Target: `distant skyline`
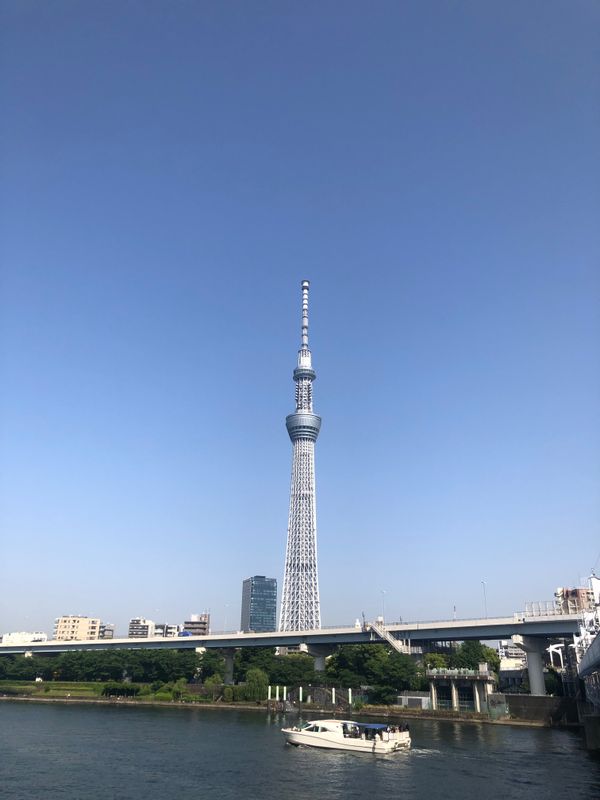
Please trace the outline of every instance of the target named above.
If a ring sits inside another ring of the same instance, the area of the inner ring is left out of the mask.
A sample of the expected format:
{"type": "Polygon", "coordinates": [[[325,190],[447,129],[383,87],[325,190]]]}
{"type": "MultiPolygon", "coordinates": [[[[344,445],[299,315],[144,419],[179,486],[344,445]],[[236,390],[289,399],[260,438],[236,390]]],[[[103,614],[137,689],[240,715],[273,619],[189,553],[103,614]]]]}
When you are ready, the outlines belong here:
{"type": "Polygon", "coordinates": [[[298,291],[301,279],[311,280],[311,348],[316,372],[315,411],[324,418],[316,456],[320,602],[322,625],[351,624],[361,615],[420,620],[484,615],[484,596],[489,616],[521,610],[527,601],[550,600],[557,585],[577,585],[600,560],[600,285],[599,6],[588,2],[472,3],[274,3],[86,3],[9,0],[0,7],[0,105],[4,115],[0,159],[0,631],[50,629],[63,613],[96,616],[124,631],[136,614],[169,623],[209,609],[214,630],[239,624],[242,580],[255,574],[283,578],[291,450],[284,419],[294,408],[293,370],[299,343],[298,291]]]}

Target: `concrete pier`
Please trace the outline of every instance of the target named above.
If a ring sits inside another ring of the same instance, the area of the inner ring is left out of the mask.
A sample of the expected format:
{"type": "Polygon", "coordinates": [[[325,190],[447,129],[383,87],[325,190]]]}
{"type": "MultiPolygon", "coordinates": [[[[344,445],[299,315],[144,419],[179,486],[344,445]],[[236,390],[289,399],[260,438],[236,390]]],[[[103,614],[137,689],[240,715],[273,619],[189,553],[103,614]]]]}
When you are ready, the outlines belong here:
{"type": "Polygon", "coordinates": [[[234,666],[235,648],[229,648],[222,651],[225,658],[225,666],[224,683],[227,685],[233,685],[234,681],[234,666]]]}
{"type": "Polygon", "coordinates": [[[547,639],[521,635],[512,635],[512,641],[524,650],[527,655],[527,665],[531,695],[546,695],[545,684],[543,670],[543,654],[547,646],[547,639]]]}
{"type": "Polygon", "coordinates": [[[308,645],[307,650],[308,654],[314,658],[314,666],[315,672],[324,672],[326,667],[326,658],[332,654],[333,650],[330,646],[324,645],[308,645]]]}

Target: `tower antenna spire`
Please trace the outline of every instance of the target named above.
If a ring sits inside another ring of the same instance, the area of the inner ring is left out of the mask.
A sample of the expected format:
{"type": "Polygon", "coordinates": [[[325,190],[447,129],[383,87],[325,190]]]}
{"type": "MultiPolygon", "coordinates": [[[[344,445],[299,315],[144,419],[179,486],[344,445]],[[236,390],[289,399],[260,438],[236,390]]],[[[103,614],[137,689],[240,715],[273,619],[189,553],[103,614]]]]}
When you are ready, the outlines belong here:
{"type": "Polygon", "coordinates": [[[301,285],[302,287],[302,327],[301,334],[302,350],[308,350],[308,326],[309,322],[308,313],[308,301],[310,282],[307,280],[303,280],[301,285]]]}

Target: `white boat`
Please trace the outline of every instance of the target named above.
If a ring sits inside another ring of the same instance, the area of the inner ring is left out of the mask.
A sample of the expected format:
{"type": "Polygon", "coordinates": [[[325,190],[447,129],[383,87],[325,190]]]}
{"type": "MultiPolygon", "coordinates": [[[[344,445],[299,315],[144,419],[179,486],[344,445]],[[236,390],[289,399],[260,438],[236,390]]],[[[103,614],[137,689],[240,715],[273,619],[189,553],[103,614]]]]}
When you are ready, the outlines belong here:
{"type": "Polygon", "coordinates": [[[328,719],[309,721],[301,727],[282,728],[286,742],[291,745],[375,753],[388,753],[410,748],[411,740],[408,726],[366,723],[347,720],[328,719]]]}

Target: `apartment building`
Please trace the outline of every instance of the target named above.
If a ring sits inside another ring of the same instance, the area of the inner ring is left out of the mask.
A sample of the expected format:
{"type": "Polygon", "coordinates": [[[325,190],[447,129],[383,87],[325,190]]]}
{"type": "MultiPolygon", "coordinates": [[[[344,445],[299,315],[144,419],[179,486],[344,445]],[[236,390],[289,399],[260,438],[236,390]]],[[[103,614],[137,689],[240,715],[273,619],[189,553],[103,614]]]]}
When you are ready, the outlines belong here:
{"type": "Polygon", "coordinates": [[[95,640],[100,639],[101,627],[103,624],[99,618],[91,618],[86,616],[74,615],[66,615],[60,617],[55,620],[53,637],[55,640],[68,641],[74,640],[79,641],[95,640]]]}
{"type": "Polygon", "coordinates": [[[184,621],[183,627],[183,631],[195,636],[202,636],[210,634],[210,613],[203,613],[201,614],[191,614],[189,620],[184,621]]]}
{"type": "Polygon", "coordinates": [[[156,624],[154,621],[146,619],[142,617],[139,617],[130,619],[128,630],[128,638],[153,638],[156,634],[156,624]]]}

